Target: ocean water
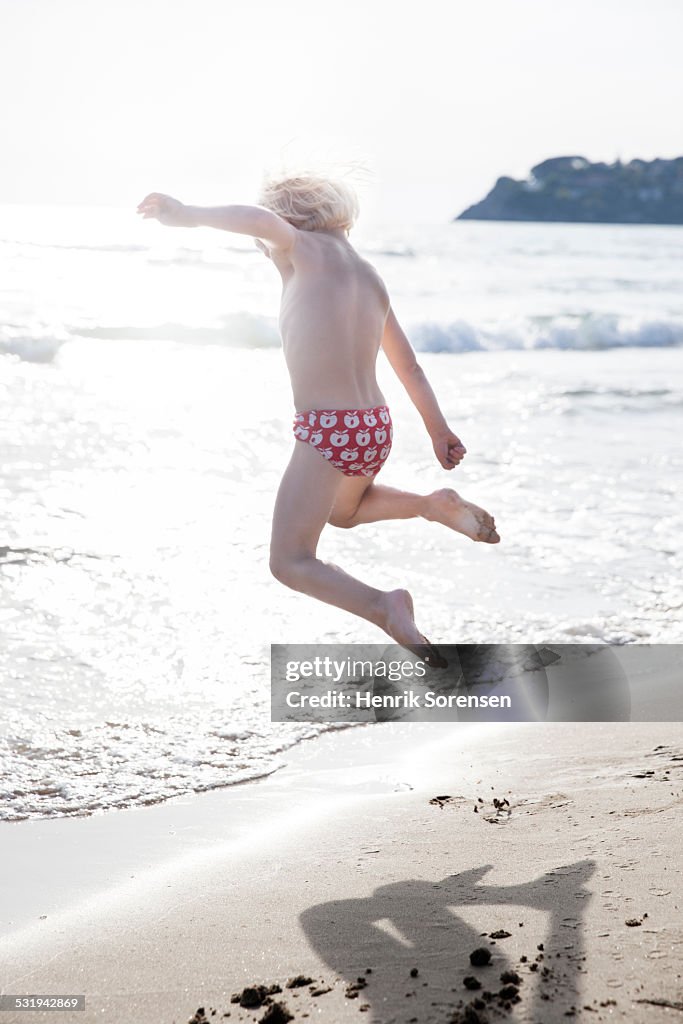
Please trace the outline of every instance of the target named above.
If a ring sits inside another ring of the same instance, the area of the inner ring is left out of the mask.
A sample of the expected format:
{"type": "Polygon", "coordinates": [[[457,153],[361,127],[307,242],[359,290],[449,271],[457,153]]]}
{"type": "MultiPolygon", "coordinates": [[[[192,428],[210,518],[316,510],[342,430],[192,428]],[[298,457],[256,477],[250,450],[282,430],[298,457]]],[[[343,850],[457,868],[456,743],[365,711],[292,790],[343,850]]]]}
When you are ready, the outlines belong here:
{"type": "MultiPolygon", "coordinates": [[[[317,732],[314,726],[269,723],[269,644],[276,642],[382,642],[383,635],[371,625],[282,588],[268,573],[269,528],[275,490],[291,450],[291,398],[277,333],[279,275],[248,239],[216,232],[173,230],[135,219],[134,211],[0,207],[0,673],[4,696],[0,721],[0,818],[86,814],[252,779],[277,769],[291,745],[317,732]]],[[[413,341],[451,424],[469,448],[463,465],[448,475],[437,464],[419,418],[383,360],[379,374],[396,423],[394,449],[381,480],[423,492],[448,484],[495,513],[503,543],[480,546],[426,521],[374,524],[352,531],[325,531],[320,553],[376,586],[411,588],[419,625],[434,642],[670,642],[682,640],[682,570],[683,283],[680,267],[683,228],[464,223],[362,228],[351,239],[385,277],[399,319],[413,341]]]]}

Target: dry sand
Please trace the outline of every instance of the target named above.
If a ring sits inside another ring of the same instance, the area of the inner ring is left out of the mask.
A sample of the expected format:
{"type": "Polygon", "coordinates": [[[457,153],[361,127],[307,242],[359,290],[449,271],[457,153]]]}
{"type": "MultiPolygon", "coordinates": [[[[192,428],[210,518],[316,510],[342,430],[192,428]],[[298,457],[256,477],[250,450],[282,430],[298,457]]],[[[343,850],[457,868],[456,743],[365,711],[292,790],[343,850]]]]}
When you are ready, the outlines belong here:
{"type": "MultiPolygon", "coordinates": [[[[22,822],[4,826],[0,975],[3,993],[86,993],[86,1012],[61,1012],[55,1021],[178,1024],[191,1020],[266,1021],[293,1019],[335,1022],[564,1021],[683,1021],[681,879],[682,743],[679,723],[559,724],[490,726],[380,725],[329,735],[299,749],[288,768],[266,780],[161,805],[86,819],[22,822]],[[469,955],[480,948],[492,955],[487,966],[472,966],[469,955]],[[262,984],[241,1001],[261,1004],[248,1009],[232,999],[262,984]]],[[[29,1020],[27,1013],[3,1012],[2,1024],[29,1020]]],[[[30,1021],[48,1019],[48,1013],[31,1012],[30,1021]]]]}

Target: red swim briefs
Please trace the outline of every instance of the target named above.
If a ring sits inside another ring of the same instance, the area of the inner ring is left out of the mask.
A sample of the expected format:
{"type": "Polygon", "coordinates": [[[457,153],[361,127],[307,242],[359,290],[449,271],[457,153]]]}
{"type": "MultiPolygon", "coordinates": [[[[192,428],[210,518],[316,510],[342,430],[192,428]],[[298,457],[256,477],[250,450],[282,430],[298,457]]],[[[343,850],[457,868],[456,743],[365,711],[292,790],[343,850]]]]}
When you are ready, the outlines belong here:
{"type": "Polygon", "coordinates": [[[382,467],[390,452],[393,434],[392,422],[388,407],[381,406],[369,409],[315,410],[299,412],[295,415],[293,427],[295,438],[312,446],[336,468],[348,476],[365,476],[374,477],[382,467]]]}

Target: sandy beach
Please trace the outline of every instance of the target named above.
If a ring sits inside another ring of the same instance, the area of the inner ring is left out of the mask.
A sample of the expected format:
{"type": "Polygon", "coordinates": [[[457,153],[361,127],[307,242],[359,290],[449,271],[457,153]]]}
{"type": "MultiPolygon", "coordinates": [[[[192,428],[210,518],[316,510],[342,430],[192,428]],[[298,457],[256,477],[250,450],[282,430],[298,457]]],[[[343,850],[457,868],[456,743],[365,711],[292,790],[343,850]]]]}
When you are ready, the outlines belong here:
{"type": "MultiPolygon", "coordinates": [[[[4,825],[1,967],[3,993],[86,994],[86,1012],[63,1012],[59,1020],[183,1024],[189,1020],[274,1021],[294,1020],[403,1022],[613,1020],[638,1022],[680,1019],[681,989],[680,838],[683,754],[678,723],[557,724],[483,726],[382,724],[330,734],[297,748],[286,769],[261,782],[81,819],[35,820],[4,825]]],[[[7,1012],[7,1024],[26,1019],[24,1013],[7,1012]]]]}

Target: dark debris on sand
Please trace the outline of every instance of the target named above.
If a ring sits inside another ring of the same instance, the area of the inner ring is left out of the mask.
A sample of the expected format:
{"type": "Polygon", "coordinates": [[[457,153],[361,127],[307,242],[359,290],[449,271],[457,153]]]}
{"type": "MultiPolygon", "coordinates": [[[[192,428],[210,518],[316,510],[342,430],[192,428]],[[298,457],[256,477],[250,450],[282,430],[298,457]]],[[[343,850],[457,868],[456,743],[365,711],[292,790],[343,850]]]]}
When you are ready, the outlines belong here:
{"type": "Polygon", "coordinates": [[[681,1011],[683,1011],[683,1002],[670,1000],[662,998],[640,998],[635,1000],[637,1003],[648,1004],[660,1007],[674,1009],[681,1011]]]}
{"type": "MultiPolygon", "coordinates": [[[[189,1019],[188,1024],[210,1024],[210,1017],[216,1017],[218,1012],[216,1008],[209,1007],[209,1015],[207,1015],[204,1007],[198,1007],[193,1016],[189,1019]]],[[[230,1012],[224,1012],[221,1017],[226,1017],[230,1016],[230,1012]]]]}
{"type": "Polygon", "coordinates": [[[208,1019],[205,1014],[205,1007],[198,1007],[193,1016],[189,1019],[188,1024],[207,1024],[208,1019]]]}
{"type": "MultiPolygon", "coordinates": [[[[484,988],[480,979],[473,974],[463,974],[460,991],[462,996],[456,995],[448,1008],[444,1024],[494,1024],[514,1013],[524,994],[524,979],[534,980],[534,992],[549,1004],[554,1003],[570,979],[563,969],[563,954],[556,951],[546,952],[542,942],[537,944],[535,961],[525,954],[519,957],[519,964],[525,964],[524,969],[505,968],[499,972],[500,988],[484,988]],[[548,962],[552,956],[552,967],[548,962]]],[[[374,982],[373,968],[365,968],[365,975],[350,981],[337,977],[329,982],[323,978],[315,979],[303,974],[296,975],[281,984],[251,984],[233,995],[231,1001],[249,1010],[259,1010],[261,1014],[248,1017],[255,1024],[287,1024],[291,1021],[310,1017],[308,1012],[298,1013],[273,997],[281,992],[308,988],[308,996],[317,997],[334,991],[340,983],[345,984],[344,994],[347,1000],[356,1000],[354,1007],[360,1014],[372,1010],[371,1003],[367,1002],[368,974],[374,982]]],[[[473,967],[484,968],[496,965],[489,947],[477,947],[468,954],[469,962],[473,967]]],[[[200,1006],[188,1024],[213,1024],[217,1010],[210,1008],[208,1017],[204,1008],[200,1006]]],[[[683,1004],[662,1000],[641,998],[638,1002],[674,1009],[683,1009],[683,1004]]],[[[612,999],[598,1004],[594,999],[595,1006],[586,1005],[582,1009],[593,1012],[615,1003],[612,999]]],[[[562,1013],[567,1017],[577,1016],[582,1007],[564,1005],[562,1013]]],[[[406,965],[406,971],[412,980],[420,976],[419,967],[406,965]]],[[[502,929],[488,934],[489,939],[507,937],[511,934],[502,929]]],[[[414,990],[405,993],[414,1004],[418,991],[414,990]]],[[[419,1024],[420,1016],[407,1018],[415,1024],[419,1024]]],[[[492,972],[485,972],[490,987],[492,972]]],[[[291,991],[295,999],[299,997],[299,991],[291,991]]],[[[314,1007],[319,1013],[322,1008],[319,1004],[314,1007]]],[[[310,1005],[300,1009],[311,1010],[310,1005]]]]}
{"type": "MultiPolygon", "coordinates": [[[[461,982],[464,988],[476,994],[460,999],[452,1008],[448,1024],[491,1024],[515,1012],[516,1006],[522,1002],[525,975],[512,968],[506,968],[499,974],[501,987],[493,991],[482,987],[479,979],[473,975],[466,975],[461,982]]],[[[553,1003],[568,980],[559,963],[552,967],[543,964],[544,957],[548,956],[542,942],[537,945],[538,952],[536,961],[532,963],[527,955],[520,956],[520,962],[525,964],[535,977],[536,984],[540,984],[540,999],[553,1003]]],[[[470,963],[482,967],[491,966],[491,950],[482,946],[469,953],[470,963]]],[[[579,1011],[575,1005],[563,1009],[563,1016],[576,1016],[579,1011]]],[[[597,1011],[598,1007],[586,1006],[586,1010],[597,1011]]],[[[561,957],[562,953],[556,952],[553,957],[561,957]]]]}
{"type": "MultiPolygon", "coordinates": [[[[520,1002],[519,985],[521,978],[514,972],[504,972],[501,976],[501,980],[511,975],[517,978],[518,984],[509,981],[496,992],[485,990],[477,997],[466,1003],[462,1003],[455,1010],[451,1018],[451,1024],[488,1024],[490,1019],[488,1011],[493,1012],[495,1016],[510,1012],[516,1004],[520,1002]]],[[[475,989],[479,987],[479,980],[469,975],[463,982],[466,988],[475,989]]]]}
{"type": "Polygon", "coordinates": [[[453,802],[453,798],[449,795],[440,795],[433,798],[429,800],[429,804],[432,805],[439,806],[441,810],[446,803],[453,802]]]}
{"type": "MultiPolygon", "coordinates": [[[[252,983],[231,996],[231,1003],[248,1010],[263,1010],[262,1016],[252,1018],[256,1024],[284,1024],[295,1019],[294,1014],[284,1002],[276,1001],[273,997],[283,992],[283,988],[279,983],[269,984],[252,983]]],[[[288,979],[283,985],[289,990],[308,988],[311,997],[318,997],[333,991],[333,987],[321,979],[317,981],[308,975],[298,974],[288,979]]],[[[356,982],[348,986],[346,993],[348,998],[356,998],[359,991],[367,985],[367,979],[359,977],[356,982]]],[[[200,1006],[188,1024],[212,1024],[206,1016],[204,1008],[200,1006]]],[[[230,1017],[230,1011],[222,1013],[222,1017],[230,1017]]],[[[212,1017],[219,1011],[211,1008],[212,1017]]],[[[294,998],[298,997],[298,992],[293,991],[294,998]]]]}
{"type": "MultiPolygon", "coordinates": [[[[502,824],[508,822],[511,818],[512,810],[509,800],[505,797],[502,798],[492,797],[493,811],[482,808],[483,815],[483,820],[491,824],[502,824]]],[[[474,809],[475,813],[480,813],[476,804],[474,809]]],[[[478,798],[478,803],[484,803],[483,798],[478,798]]]]}
{"type": "Polygon", "coordinates": [[[259,1024],[286,1024],[294,1018],[285,1004],[280,1002],[273,1002],[268,1007],[265,1013],[259,1020],[259,1024]]]}
{"type": "MultiPolygon", "coordinates": [[[[209,1016],[206,1015],[205,1007],[198,1007],[193,1016],[189,1019],[188,1024],[210,1024],[210,1017],[216,1017],[218,1012],[216,1008],[209,1007],[209,1016]]],[[[224,1012],[221,1017],[226,1017],[230,1016],[230,1012],[224,1012]]]]}
{"type": "Polygon", "coordinates": [[[356,982],[350,983],[345,990],[345,997],[348,999],[356,999],[361,991],[367,986],[367,979],[361,976],[357,978],[356,982]]]}
{"type": "Polygon", "coordinates": [[[488,1024],[489,1019],[486,1013],[486,1003],[483,999],[478,998],[460,1008],[456,1009],[451,1019],[451,1024],[488,1024]]]}
{"type": "Polygon", "coordinates": [[[231,1003],[239,1003],[240,1006],[247,1009],[256,1009],[270,1001],[270,997],[275,994],[282,992],[282,988],[276,984],[268,986],[259,984],[245,987],[242,992],[233,994],[231,998],[231,1003]]]}
{"type": "Polygon", "coordinates": [[[304,987],[314,983],[314,979],[302,974],[301,974],[289,979],[286,983],[286,988],[291,989],[299,987],[304,987]]]}

